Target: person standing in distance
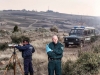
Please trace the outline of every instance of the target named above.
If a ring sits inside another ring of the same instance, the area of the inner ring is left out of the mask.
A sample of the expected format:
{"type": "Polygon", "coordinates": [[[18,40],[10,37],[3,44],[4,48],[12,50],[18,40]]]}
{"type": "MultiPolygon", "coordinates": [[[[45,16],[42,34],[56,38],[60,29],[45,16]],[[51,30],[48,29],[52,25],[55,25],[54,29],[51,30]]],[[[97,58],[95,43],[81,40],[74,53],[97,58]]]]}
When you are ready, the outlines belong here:
{"type": "Polygon", "coordinates": [[[22,52],[22,56],[24,60],[24,74],[27,75],[28,75],[29,71],[30,73],[30,75],[34,75],[34,71],[32,65],[32,53],[36,52],[35,51],[34,47],[33,46],[29,44],[29,40],[23,40],[23,44],[22,42],[23,46],[17,45],[19,46],[15,46],[15,48],[16,48],[20,51],[22,52]]]}
{"type": "Polygon", "coordinates": [[[63,46],[59,41],[58,43],[58,38],[55,34],[52,38],[52,42],[46,45],[46,50],[48,57],[48,62],[49,60],[48,65],[48,75],[54,75],[55,72],[55,75],[62,75],[61,70],[61,60],[63,56],[63,46]]]}

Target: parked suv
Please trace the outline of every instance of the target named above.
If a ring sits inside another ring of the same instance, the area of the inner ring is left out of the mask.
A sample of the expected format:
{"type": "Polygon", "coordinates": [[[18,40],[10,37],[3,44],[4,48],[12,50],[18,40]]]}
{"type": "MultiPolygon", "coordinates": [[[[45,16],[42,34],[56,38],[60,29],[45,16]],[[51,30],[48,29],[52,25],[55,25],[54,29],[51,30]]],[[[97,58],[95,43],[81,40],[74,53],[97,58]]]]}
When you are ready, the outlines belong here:
{"type": "Polygon", "coordinates": [[[75,26],[77,27],[73,27],[70,32],[69,35],[70,36],[64,37],[64,39],[65,47],[69,47],[69,45],[79,45],[77,46],[83,47],[86,42],[90,42],[93,37],[95,37],[95,28],[93,27],[89,27],[79,26],[75,26]]]}

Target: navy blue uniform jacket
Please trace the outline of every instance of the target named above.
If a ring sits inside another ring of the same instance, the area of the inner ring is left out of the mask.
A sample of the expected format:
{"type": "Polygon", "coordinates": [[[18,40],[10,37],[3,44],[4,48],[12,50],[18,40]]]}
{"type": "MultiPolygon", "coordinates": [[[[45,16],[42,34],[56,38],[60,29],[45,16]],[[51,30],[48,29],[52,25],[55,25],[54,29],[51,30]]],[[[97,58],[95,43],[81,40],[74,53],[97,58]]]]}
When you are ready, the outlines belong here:
{"type": "Polygon", "coordinates": [[[32,53],[36,52],[35,51],[34,47],[32,45],[28,44],[27,45],[21,46],[20,45],[16,46],[14,46],[18,49],[20,49],[18,50],[22,52],[22,57],[25,58],[32,58],[32,53]]]}

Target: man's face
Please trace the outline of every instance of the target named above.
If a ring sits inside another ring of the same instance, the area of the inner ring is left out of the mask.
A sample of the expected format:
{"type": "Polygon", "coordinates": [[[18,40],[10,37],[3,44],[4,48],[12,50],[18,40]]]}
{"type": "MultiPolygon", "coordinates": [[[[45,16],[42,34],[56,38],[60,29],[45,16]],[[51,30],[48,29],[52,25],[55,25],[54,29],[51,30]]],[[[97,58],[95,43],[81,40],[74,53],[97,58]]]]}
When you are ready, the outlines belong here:
{"type": "Polygon", "coordinates": [[[28,42],[25,41],[21,44],[25,45],[29,43],[28,42]]]}
{"type": "Polygon", "coordinates": [[[57,36],[53,36],[52,40],[56,45],[58,41],[58,37],[57,36]]]}

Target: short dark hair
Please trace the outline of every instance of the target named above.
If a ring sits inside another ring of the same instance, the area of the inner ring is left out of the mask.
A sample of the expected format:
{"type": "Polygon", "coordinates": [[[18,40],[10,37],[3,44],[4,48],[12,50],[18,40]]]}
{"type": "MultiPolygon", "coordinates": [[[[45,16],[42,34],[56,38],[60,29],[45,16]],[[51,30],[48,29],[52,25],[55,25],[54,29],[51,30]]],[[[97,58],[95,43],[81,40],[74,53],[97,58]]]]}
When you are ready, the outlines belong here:
{"type": "Polygon", "coordinates": [[[28,39],[24,39],[23,42],[25,42],[25,41],[29,43],[29,40],[28,39]]]}

